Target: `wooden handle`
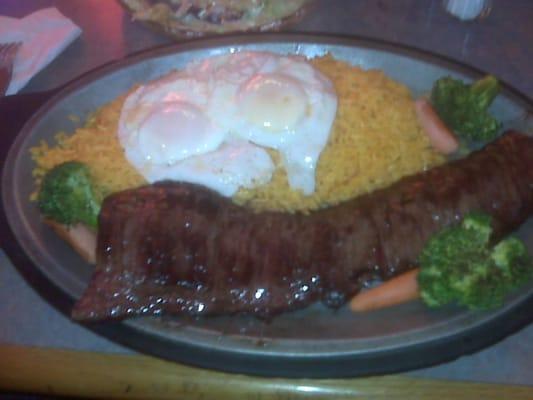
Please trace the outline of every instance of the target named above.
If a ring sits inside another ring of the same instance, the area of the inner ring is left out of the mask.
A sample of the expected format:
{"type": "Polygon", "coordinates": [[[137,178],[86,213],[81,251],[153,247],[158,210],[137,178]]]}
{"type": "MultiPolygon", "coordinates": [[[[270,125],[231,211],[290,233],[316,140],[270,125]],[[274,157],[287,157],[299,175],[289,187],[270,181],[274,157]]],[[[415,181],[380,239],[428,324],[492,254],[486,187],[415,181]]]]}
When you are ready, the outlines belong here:
{"type": "Polygon", "coordinates": [[[531,399],[531,387],[443,381],[411,378],[399,375],[380,377],[352,379],[293,379],[263,378],[217,372],[190,367],[145,356],[109,354],[5,345],[0,345],[0,390],[82,397],[117,399],[168,399],[207,400],[211,399],[288,400],[308,398],[349,399],[425,399],[440,400],[485,399],[531,399]]]}

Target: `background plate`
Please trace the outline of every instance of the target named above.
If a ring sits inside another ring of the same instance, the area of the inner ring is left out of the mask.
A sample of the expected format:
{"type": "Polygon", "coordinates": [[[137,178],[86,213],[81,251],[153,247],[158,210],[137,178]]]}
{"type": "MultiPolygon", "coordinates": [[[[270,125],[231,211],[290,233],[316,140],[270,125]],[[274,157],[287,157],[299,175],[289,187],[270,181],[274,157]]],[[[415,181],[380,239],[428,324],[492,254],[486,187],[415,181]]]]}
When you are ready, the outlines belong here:
{"type": "MultiPolygon", "coordinates": [[[[351,376],[398,371],[448,360],[491,343],[531,320],[530,308],[533,304],[533,287],[528,287],[510,299],[503,308],[492,312],[473,313],[451,307],[438,310],[429,310],[418,301],[366,314],[354,314],[345,309],[334,312],[317,305],[301,311],[285,314],[265,323],[250,317],[222,317],[194,320],[187,318],[141,318],[118,323],[95,324],[88,327],[115,340],[144,352],[205,367],[256,374],[286,376],[351,376]]],[[[435,80],[445,74],[465,79],[481,77],[482,73],[469,67],[426,53],[373,40],[326,36],[263,34],[235,36],[195,41],[143,53],[94,71],[69,84],[51,97],[25,125],[15,140],[3,164],[2,193],[4,211],[10,230],[5,225],[6,251],[16,265],[30,266],[41,278],[38,284],[53,287],[54,303],[67,313],[75,298],[80,298],[93,269],[86,264],[61,240],[41,223],[35,204],[27,200],[34,189],[31,173],[33,166],[27,150],[43,139],[50,140],[57,131],[72,132],[94,110],[127,90],[134,84],[156,78],[191,61],[218,54],[243,50],[262,50],[300,54],[310,57],[331,53],[334,57],[365,68],[378,68],[411,88],[415,96],[428,91],[435,80]],[[79,117],[80,122],[76,123],[73,115],[79,117]]],[[[527,117],[533,108],[530,100],[506,86],[494,106],[495,113],[507,126],[528,125],[527,117]]],[[[529,248],[533,248],[532,219],[519,231],[529,248]]]]}

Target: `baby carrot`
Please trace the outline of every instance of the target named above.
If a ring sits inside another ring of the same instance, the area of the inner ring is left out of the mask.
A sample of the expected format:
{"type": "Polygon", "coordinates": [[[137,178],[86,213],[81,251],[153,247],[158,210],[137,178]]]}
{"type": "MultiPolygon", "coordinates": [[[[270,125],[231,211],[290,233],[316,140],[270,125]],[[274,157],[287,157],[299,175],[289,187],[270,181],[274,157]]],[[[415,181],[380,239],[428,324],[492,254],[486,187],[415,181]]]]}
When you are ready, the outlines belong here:
{"type": "Polygon", "coordinates": [[[418,298],[419,295],[417,277],[419,270],[418,268],[409,271],[391,279],[383,283],[376,287],[361,292],[352,298],[350,305],[351,311],[363,312],[382,308],[406,302],[418,298]]]}
{"type": "Polygon", "coordinates": [[[450,154],[454,152],[458,149],[459,145],[458,141],[453,132],[445,125],[427,99],[421,98],[415,101],[415,108],[417,116],[434,149],[443,154],[450,154]]]}

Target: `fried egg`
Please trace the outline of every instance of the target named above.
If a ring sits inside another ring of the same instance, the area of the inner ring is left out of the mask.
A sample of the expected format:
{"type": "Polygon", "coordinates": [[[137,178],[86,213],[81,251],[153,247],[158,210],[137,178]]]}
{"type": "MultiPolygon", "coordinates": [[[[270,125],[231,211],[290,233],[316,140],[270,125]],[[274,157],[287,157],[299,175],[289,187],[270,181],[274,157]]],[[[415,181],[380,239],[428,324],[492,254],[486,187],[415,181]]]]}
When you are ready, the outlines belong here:
{"type": "Polygon", "coordinates": [[[118,135],[127,159],[149,182],[167,179],[187,181],[204,185],[226,196],[232,196],[240,188],[249,188],[266,183],[271,179],[275,166],[265,148],[271,148],[279,151],[291,188],[307,194],[313,193],[315,186],[315,171],[320,154],[326,145],[337,108],[337,99],[331,82],[302,57],[281,55],[263,52],[241,52],[217,56],[187,65],[184,69],[139,87],[126,98],[120,117],[118,135]]]}

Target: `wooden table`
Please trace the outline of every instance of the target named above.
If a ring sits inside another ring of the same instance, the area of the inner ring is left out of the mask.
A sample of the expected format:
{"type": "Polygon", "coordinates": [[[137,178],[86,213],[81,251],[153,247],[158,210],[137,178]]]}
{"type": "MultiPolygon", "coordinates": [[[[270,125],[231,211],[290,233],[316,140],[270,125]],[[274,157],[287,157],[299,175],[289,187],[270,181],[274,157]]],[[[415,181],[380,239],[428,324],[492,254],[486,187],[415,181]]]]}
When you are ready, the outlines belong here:
{"type": "Polygon", "coordinates": [[[456,399],[513,400],[532,399],[533,391],[532,387],[491,384],[456,382],[442,380],[418,379],[401,376],[390,376],[354,379],[299,379],[263,378],[217,372],[193,368],[141,355],[114,355],[101,353],[46,349],[5,345],[0,347],[0,389],[15,390],[53,395],[64,395],[80,397],[116,399],[128,398],[139,399],[154,399],[220,400],[231,399],[264,400],[294,400],[312,397],[334,399],[420,399],[443,400],[456,399]]]}

